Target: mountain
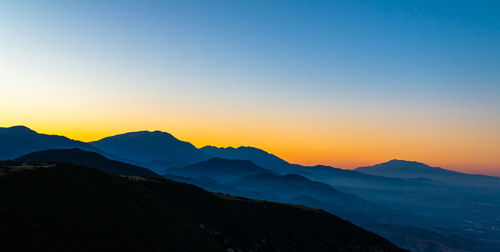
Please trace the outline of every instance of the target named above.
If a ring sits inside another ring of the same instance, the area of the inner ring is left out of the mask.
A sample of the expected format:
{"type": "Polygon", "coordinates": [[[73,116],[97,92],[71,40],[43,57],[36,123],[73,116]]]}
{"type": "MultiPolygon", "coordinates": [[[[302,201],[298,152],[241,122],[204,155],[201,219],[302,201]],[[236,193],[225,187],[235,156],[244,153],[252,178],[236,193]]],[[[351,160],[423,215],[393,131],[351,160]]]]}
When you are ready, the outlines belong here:
{"type": "Polygon", "coordinates": [[[49,150],[30,153],[15,159],[15,161],[22,162],[31,162],[35,161],[50,162],[54,161],[71,163],[84,166],[97,168],[109,173],[120,175],[132,176],[151,177],[159,178],[159,175],[147,169],[121,162],[108,159],[101,155],[93,152],[89,152],[78,149],[65,149],[61,150],[49,150]]]}
{"type": "Polygon", "coordinates": [[[202,160],[198,157],[197,148],[189,142],[180,141],[169,133],[158,131],[140,131],[138,132],[133,132],[107,137],[97,141],[89,143],[94,146],[120,157],[145,163],[148,163],[158,161],[187,161],[191,162],[196,161],[200,161],[202,160]]]}
{"type": "Polygon", "coordinates": [[[188,177],[194,177],[194,178],[206,176],[219,181],[225,182],[235,180],[250,175],[254,175],[264,173],[274,173],[258,166],[252,162],[247,160],[234,160],[218,158],[211,158],[211,159],[180,168],[173,168],[166,171],[170,174],[188,177]]]}
{"type": "Polygon", "coordinates": [[[177,168],[188,164],[192,164],[212,158],[236,159],[241,160],[249,160],[262,167],[280,173],[297,173],[294,166],[274,155],[254,147],[222,148],[207,146],[197,149],[192,143],[181,141],[168,133],[159,131],[138,131],[107,137],[97,141],[88,143],[120,158],[120,160],[142,166],[156,171],[160,173],[166,173],[166,169],[171,168],[177,168]]]}
{"type": "Polygon", "coordinates": [[[227,159],[249,160],[260,166],[273,171],[284,174],[288,173],[292,173],[294,170],[290,164],[282,159],[263,150],[257,148],[251,147],[246,147],[242,146],[237,148],[230,147],[224,148],[220,148],[212,146],[206,146],[199,149],[199,151],[203,157],[217,157],[227,159]]]}
{"type": "Polygon", "coordinates": [[[40,134],[24,126],[13,126],[15,127],[4,128],[0,128],[0,152],[0,160],[12,159],[31,152],[50,149],[61,149],[78,148],[84,150],[101,153],[104,153],[97,148],[89,144],[79,141],[72,140],[66,137],[53,135],[40,134]]]}
{"type": "Polygon", "coordinates": [[[240,147],[236,148],[230,147],[224,148],[220,148],[212,146],[206,146],[198,149],[190,143],[179,140],[170,134],[165,132],[157,131],[139,131],[109,137],[89,143],[118,158],[112,158],[125,162],[150,169],[160,174],[164,174],[169,173],[168,169],[173,168],[178,168],[193,164],[213,158],[231,159],[240,160],[248,160],[263,168],[273,172],[284,174],[298,174],[306,177],[312,180],[320,181],[334,186],[341,185],[345,185],[380,188],[381,186],[386,187],[396,187],[407,186],[408,181],[399,179],[368,175],[359,172],[341,169],[328,166],[303,166],[289,163],[282,159],[272,154],[260,149],[252,147],[240,147]]]}
{"type": "Polygon", "coordinates": [[[496,177],[483,175],[462,173],[449,170],[438,167],[432,167],[420,162],[400,160],[395,159],[390,161],[372,166],[362,167],[355,169],[357,171],[366,174],[389,177],[411,179],[424,178],[450,184],[476,185],[479,186],[495,186],[500,187],[500,178],[496,177]]]}
{"type": "Polygon", "coordinates": [[[99,170],[66,163],[16,163],[11,161],[0,163],[0,196],[2,203],[0,210],[0,251],[24,251],[28,250],[57,251],[243,251],[402,251],[385,239],[326,212],[299,206],[245,199],[210,193],[194,186],[163,179],[137,179],[112,175],[99,170]]]}
{"type": "Polygon", "coordinates": [[[247,176],[233,183],[232,186],[241,190],[257,190],[267,192],[271,192],[275,195],[283,200],[287,200],[300,195],[309,195],[321,200],[326,200],[334,202],[338,205],[347,205],[350,207],[354,207],[359,204],[363,205],[365,202],[361,199],[355,196],[341,192],[326,184],[312,181],[302,176],[294,174],[279,175],[268,173],[264,173],[262,174],[247,176]]]}

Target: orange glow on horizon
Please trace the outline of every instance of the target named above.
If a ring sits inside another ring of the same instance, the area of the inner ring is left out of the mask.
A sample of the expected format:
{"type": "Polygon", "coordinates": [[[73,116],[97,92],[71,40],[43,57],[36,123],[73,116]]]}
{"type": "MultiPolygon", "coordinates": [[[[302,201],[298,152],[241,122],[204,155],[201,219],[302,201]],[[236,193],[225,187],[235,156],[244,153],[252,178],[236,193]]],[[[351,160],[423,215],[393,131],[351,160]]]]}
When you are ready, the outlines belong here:
{"type": "MultiPolygon", "coordinates": [[[[380,137],[362,135],[355,137],[351,136],[330,134],[328,137],[319,135],[301,135],[285,130],[277,131],[233,128],[220,129],[216,127],[176,127],[172,130],[160,127],[141,127],[141,125],[131,125],[127,127],[111,124],[89,124],[75,123],[75,124],[55,129],[48,124],[41,124],[25,125],[38,132],[45,134],[62,135],[77,140],[88,142],[98,140],[105,137],[128,132],[143,130],[161,130],[172,134],[178,139],[192,143],[198,148],[208,145],[223,147],[251,146],[260,148],[281,158],[291,163],[306,165],[329,165],[337,168],[350,169],[385,162],[395,158],[422,162],[431,165],[468,173],[480,173],[494,175],[500,175],[499,166],[500,160],[494,149],[482,148],[476,148],[474,155],[466,155],[475,149],[457,144],[444,150],[442,143],[432,145],[425,141],[420,142],[413,139],[382,141],[380,137]]],[[[21,124],[1,125],[7,127],[21,124]]]]}

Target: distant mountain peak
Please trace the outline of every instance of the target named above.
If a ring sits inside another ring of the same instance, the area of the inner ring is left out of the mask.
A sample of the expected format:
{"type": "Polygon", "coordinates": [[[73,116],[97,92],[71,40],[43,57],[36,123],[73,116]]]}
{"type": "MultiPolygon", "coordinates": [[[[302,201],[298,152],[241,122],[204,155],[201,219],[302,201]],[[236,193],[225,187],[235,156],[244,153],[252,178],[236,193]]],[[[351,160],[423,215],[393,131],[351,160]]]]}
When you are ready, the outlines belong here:
{"type": "Polygon", "coordinates": [[[423,163],[415,161],[411,161],[399,159],[393,159],[391,160],[381,164],[392,165],[411,166],[416,168],[419,167],[424,167],[435,168],[423,163]]]}
{"type": "Polygon", "coordinates": [[[162,137],[166,137],[178,140],[177,138],[176,138],[171,134],[170,133],[157,130],[155,131],[150,131],[144,130],[142,131],[129,132],[125,133],[116,135],[110,137],[158,137],[158,136],[162,137]]]}
{"type": "Polygon", "coordinates": [[[374,175],[390,177],[403,178],[409,178],[413,179],[418,178],[427,178],[431,179],[438,175],[440,176],[446,174],[457,174],[457,172],[452,171],[448,170],[438,167],[433,167],[423,163],[415,161],[409,161],[397,159],[394,159],[387,162],[378,164],[372,166],[360,167],[355,169],[356,171],[367,174],[374,175]]]}
{"type": "Polygon", "coordinates": [[[38,134],[35,131],[23,125],[16,125],[18,126],[14,126],[5,128],[1,128],[1,129],[5,129],[11,132],[26,134],[38,134]]]}

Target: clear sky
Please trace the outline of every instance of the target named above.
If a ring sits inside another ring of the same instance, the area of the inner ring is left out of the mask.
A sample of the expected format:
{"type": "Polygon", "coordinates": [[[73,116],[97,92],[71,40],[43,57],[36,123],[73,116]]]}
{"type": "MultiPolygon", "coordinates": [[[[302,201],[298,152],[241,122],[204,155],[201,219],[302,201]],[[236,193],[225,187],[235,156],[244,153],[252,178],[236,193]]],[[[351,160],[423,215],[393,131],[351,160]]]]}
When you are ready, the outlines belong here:
{"type": "Polygon", "coordinates": [[[65,135],[71,138],[88,141],[115,134],[139,130],[163,130],[200,147],[205,145],[228,146],[256,146],[292,162],[304,164],[326,164],[347,169],[372,164],[395,158],[420,161],[462,171],[500,174],[500,3],[494,1],[239,1],[0,1],[0,126],[25,125],[40,132],[65,135]]]}

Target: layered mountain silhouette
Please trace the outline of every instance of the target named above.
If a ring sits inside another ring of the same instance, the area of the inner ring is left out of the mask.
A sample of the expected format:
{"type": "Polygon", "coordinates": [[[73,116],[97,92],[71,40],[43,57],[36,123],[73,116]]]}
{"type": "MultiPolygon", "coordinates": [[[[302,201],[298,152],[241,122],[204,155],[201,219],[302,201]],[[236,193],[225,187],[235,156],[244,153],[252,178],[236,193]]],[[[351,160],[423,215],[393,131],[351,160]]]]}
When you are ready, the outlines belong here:
{"type": "Polygon", "coordinates": [[[400,160],[395,159],[390,161],[372,166],[362,167],[357,168],[356,171],[366,174],[389,177],[399,178],[414,179],[425,178],[430,180],[434,180],[446,183],[463,184],[470,185],[487,186],[487,185],[500,187],[500,178],[496,177],[474,174],[467,174],[449,170],[438,167],[432,167],[420,162],[400,160]]]}
{"type": "Polygon", "coordinates": [[[194,186],[163,179],[138,180],[111,175],[99,170],[66,163],[17,163],[12,161],[0,163],[0,194],[3,204],[0,210],[0,251],[24,251],[28,250],[57,251],[77,250],[84,251],[158,251],[162,250],[175,251],[381,251],[403,251],[385,239],[326,212],[298,206],[245,199],[210,193],[194,186]]]}
{"type": "MultiPolygon", "coordinates": [[[[473,251],[473,247],[467,239],[459,243],[455,243],[455,238],[429,230],[407,228],[420,223],[414,221],[422,216],[409,214],[366,201],[356,196],[339,191],[327,184],[313,181],[300,175],[293,174],[281,175],[274,173],[263,173],[246,176],[236,181],[231,181],[234,177],[220,182],[210,179],[220,176],[220,173],[235,175],[243,175],[237,171],[240,169],[239,162],[243,166],[251,166],[251,172],[257,172],[261,170],[255,168],[255,164],[239,160],[226,160],[218,158],[186,167],[195,167],[196,172],[186,173],[181,176],[169,174],[165,175],[166,178],[199,186],[207,190],[263,200],[293,203],[324,210],[334,214],[377,233],[382,233],[392,241],[406,248],[431,248],[438,245],[442,250],[458,250],[462,248],[473,251]],[[400,235],[402,229],[409,231],[404,236],[400,235]],[[234,165],[226,165],[221,169],[219,164],[229,163],[234,165]],[[431,237],[443,237],[438,241],[434,241],[431,237]],[[418,247],[413,244],[418,239],[418,247]]],[[[430,251],[427,249],[418,249],[417,251],[430,251]]],[[[175,168],[170,170],[181,170],[185,168],[175,168]]],[[[241,169],[247,171],[249,167],[241,169]]]]}
{"type": "Polygon", "coordinates": [[[189,164],[195,163],[213,158],[218,158],[244,160],[249,160],[262,167],[280,173],[292,173],[296,171],[295,166],[267,152],[253,147],[221,148],[210,146],[206,146],[198,149],[193,145],[187,142],[181,141],[168,133],[159,131],[139,131],[109,137],[90,143],[100,149],[132,162],[136,161],[138,165],[142,165],[155,170],[161,173],[166,173],[166,168],[176,168],[189,164]]]}
{"type": "Polygon", "coordinates": [[[180,168],[172,168],[167,171],[170,174],[188,177],[209,177],[218,181],[225,182],[235,180],[245,176],[266,173],[273,173],[270,171],[260,167],[248,160],[233,160],[218,158],[211,158],[211,159],[180,168]]]}
{"type": "Polygon", "coordinates": [[[295,172],[295,168],[287,162],[280,158],[263,150],[257,148],[251,147],[247,147],[243,146],[236,148],[230,147],[224,148],[220,148],[212,146],[206,146],[199,149],[200,152],[203,157],[217,157],[227,159],[250,160],[256,164],[260,166],[282,174],[291,173],[295,172]]]}
{"type": "Polygon", "coordinates": [[[15,161],[22,162],[31,162],[35,161],[52,162],[56,161],[61,162],[65,162],[84,166],[97,168],[109,173],[120,175],[132,176],[151,177],[161,178],[161,176],[147,169],[118,161],[110,160],[99,154],[93,152],[89,152],[78,149],[63,149],[61,150],[48,150],[30,153],[14,159],[15,161]]]}
{"type": "Polygon", "coordinates": [[[403,179],[369,175],[354,171],[320,165],[316,166],[303,166],[289,163],[278,157],[263,150],[254,147],[222,148],[211,146],[206,146],[199,149],[189,143],[177,139],[169,133],[157,131],[139,131],[108,137],[91,143],[100,149],[117,157],[122,161],[151,169],[160,174],[166,174],[170,168],[179,168],[213,158],[241,160],[248,160],[263,168],[276,173],[285,174],[298,174],[312,180],[319,181],[335,186],[354,186],[378,188],[383,187],[397,188],[411,186],[418,186],[422,184],[417,181],[413,183],[403,179]]]}
{"type": "Polygon", "coordinates": [[[0,128],[0,160],[12,159],[31,152],[50,149],[61,149],[78,148],[84,150],[101,153],[103,152],[91,144],[73,140],[62,136],[40,134],[24,126],[13,126],[15,127],[4,128],[0,128]]]}
{"type": "MultiPolygon", "coordinates": [[[[23,126],[0,129],[0,140],[5,140],[0,147],[0,155],[6,159],[12,159],[30,152],[49,149],[59,145],[61,149],[78,148],[85,151],[93,150],[100,154],[100,158],[119,160],[122,164],[150,169],[170,179],[199,186],[207,190],[257,199],[298,204],[325,210],[371,231],[381,234],[399,246],[420,252],[435,251],[497,251],[500,247],[500,218],[500,189],[497,177],[460,173],[415,162],[396,160],[370,167],[360,168],[354,171],[325,166],[303,166],[289,163],[270,153],[253,147],[221,148],[209,146],[198,148],[189,143],[181,141],[167,133],[146,131],[127,133],[91,143],[84,143],[63,137],[39,134],[23,126]]],[[[119,170],[108,170],[116,174],[134,176],[154,176],[145,174],[148,170],[135,170],[133,174],[119,170]]],[[[90,157],[81,158],[81,165],[90,166],[97,165],[87,162],[90,157]]],[[[68,162],[78,162],[70,159],[56,159],[68,162]]],[[[112,164],[99,167],[104,170],[112,164]]],[[[62,156],[72,156],[67,153],[62,156]]]]}

